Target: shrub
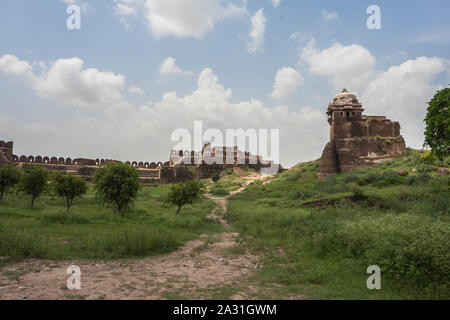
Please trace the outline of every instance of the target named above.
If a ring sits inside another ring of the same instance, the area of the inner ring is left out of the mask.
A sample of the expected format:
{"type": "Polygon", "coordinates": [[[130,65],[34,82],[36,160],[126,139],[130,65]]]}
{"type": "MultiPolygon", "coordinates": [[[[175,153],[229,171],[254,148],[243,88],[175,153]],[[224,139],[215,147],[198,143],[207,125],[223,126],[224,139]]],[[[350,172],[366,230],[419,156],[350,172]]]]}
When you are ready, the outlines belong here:
{"type": "Polygon", "coordinates": [[[411,185],[424,184],[431,180],[432,178],[429,174],[422,172],[418,173],[420,174],[414,175],[410,175],[404,179],[403,183],[407,185],[411,185]]]}
{"type": "Polygon", "coordinates": [[[224,188],[220,187],[214,187],[213,189],[212,187],[211,193],[216,196],[227,196],[229,195],[229,191],[224,188]]]}
{"type": "Polygon", "coordinates": [[[428,172],[432,172],[434,168],[434,167],[428,164],[425,164],[424,163],[420,164],[417,168],[417,171],[420,172],[424,172],[424,173],[428,172]]]}
{"type": "Polygon", "coordinates": [[[24,193],[31,196],[31,207],[33,210],[35,199],[40,196],[43,192],[47,190],[48,175],[48,171],[42,166],[36,165],[28,165],[23,168],[24,173],[20,182],[19,185],[20,190],[24,193]]]}
{"type": "Polygon", "coordinates": [[[345,192],[349,190],[349,187],[339,179],[335,176],[330,176],[329,178],[322,180],[319,181],[315,186],[315,190],[316,190],[321,193],[326,194],[331,194],[336,193],[345,192]]]}
{"type": "Polygon", "coordinates": [[[122,163],[108,163],[106,167],[100,168],[96,173],[94,180],[94,189],[98,198],[104,203],[112,204],[116,206],[117,210],[122,213],[125,209],[129,208],[137,196],[139,189],[140,191],[139,174],[137,169],[122,163]]]}
{"type": "Polygon", "coordinates": [[[27,257],[41,258],[45,257],[48,253],[48,242],[42,237],[28,232],[12,230],[7,228],[3,228],[0,231],[0,256],[12,257],[21,258],[29,258],[27,257]]]}
{"type": "Polygon", "coordinates": [[[416,201],[420,200],[424,198],[424,196],[423,192],[418,191],[415,189],[414,188],[410,190],[407,187],[406,189],[402,188],[400,191],[398,196],[399,200],[406,201],[416,201]]]}
{"type": "Polygon", "coordinates": [[[146,231],[141,231],[128,230],[124,231],[98,234],[84,239],[78,244],[72,244],[76,246],[73,251],[80,250],[84,251],[86,256],[90,258],[104,257],[115,258],[142,257],[157,252],[165,252],[176,248],[178,244],[175,235],[170,230],[146,231]]]}
{"type": "Polygon", "coordinates": [[[354,174],[350,174],[344,177],[344,182],[347,183],[352,183],[358,181],[359,177],[354,174]]]}
{"type": "Polygon", "coordinates": [[[53,187],[55,192],[58,197],[62,197],[66,199],[66,206],[68,211],[72,205],[73,201],[75,197],[81,197],[86,193],[88,189],[87,184],[85,180],[71,175],[66,174],[56,173],[53,177],[53,187]]]}
{"type": "Polygon", "coordinates": [[[380,179],[380,175],[377,173],[373,172],[369,172],[362,177],[362,182],[363,180],[366,184],[370,184],[374,183],[380,179]]]}
{"type": "Polygon", "coordinates": [[[448,194],[436,194],[433,200],[432,205],[432,210],[433,215],[443,214],[444,215],[450,215],[450,199],[448,194]]]}
{"type": "Polygon", "coordinates": [[[170,191],[168,195],[167,202],[168,204],[177,205],[177,210],[176,215],[178,215],[182,207],[187,204],[192,204],[196,202],[201,199],[204,191],[203,187],[200,182],[196,181],[191,181],[184,183],[179,183],[172,186],[170,191]]]}
{"type": "Polygon", "coordinates": [[[68,225],[82,224],[86,224],[90,222],[89,219],[83,217],[79,215],[71,213],[72,214],[57,213],[55,214],[50,214],[44,215],[41,219],[41,223],[45,225],[55,224],[68,225]]]}
{"type": "Polygon", "coordinates": [[[287,182],[294,182],[298,180],[303,174],[305,170],[303,169],[299,170],[296,170],[292,172],[287,172],[286,174],[287,178],[287,182]]]}
{"type": "Polygon", "coordinates": [[[402,177],[397,174],[394,170],[388,170],[381,174],[377,182],[376,183],[377,186],[387,186],[400,184],[402,181],[402,177]]]}
{"type": "Polygon", "coordinates": [[[420,156],[420,161],[426,163],[430,164],[434,163],[437,159],[437,156],[431,152],[427,151],[429,152],[426,152],[421,155],[420,156]]]}
{"type": "Polygon", "coordinates": [[[419,179],[417,175],[409,175],[409,176],[405,178],[404,183],[404,184],[409,185],[413,185],[417,184],[419,179]]]}
{"type": "Polygon", "coordinates": [[[357,201],[364,200],[367,198],[364,194],[362,189],[358,185],[353,183],[352,185],[351,183],[351,188],[352,194],[351,198],[353,201],[357,201]]]}
{"type": "Polygon", "coordinates": [[[279,205],[278,201],[274,200],[271,200],[267,201],[267,204],[271,207],[278,207],[279,205]]]}
{"type": "Polygon", "coordinates": [[[14,187],[15,185],[19,183],[21,175],[21,174],[20,170],[16,167],[12,165],[8,164],[9,165],[4,165],[0,167],[0,200],[2,200],[5,192],[10,188],[14,187]]]}
{"type": "Polygon", "coordinates": [[[312,190],[306,189],[304,190],[299,190],[294,193],[292,197],[295,201],[297,199],[304,200],[310,198],[316,195],[316,193],[312,190]]]}
{"type": "Polygon", "coordinates": [[[370,217],[360,217],[354,220],[338,222],[334,227],[316,236],[315,239],[320,247],[339,247],[345,250],[349,255],[364,259],[368,265],[373,264],[380,266],[383,272],[397,279],[419,283],[433,282],[440,283],[448,276],[450,263],[450,231],[445,224],[428,217],[405,214],[398,216],[389,214],[384,216],[370,217]]]}

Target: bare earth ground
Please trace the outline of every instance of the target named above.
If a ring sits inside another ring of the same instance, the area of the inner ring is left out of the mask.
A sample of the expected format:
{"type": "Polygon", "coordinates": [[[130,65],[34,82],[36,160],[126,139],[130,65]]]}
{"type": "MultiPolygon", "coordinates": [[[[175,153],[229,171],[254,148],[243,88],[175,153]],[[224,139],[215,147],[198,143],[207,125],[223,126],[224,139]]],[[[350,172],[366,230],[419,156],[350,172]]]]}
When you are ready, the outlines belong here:
{"type": "MultiPolygon", "coordinates": [[[[189,299],[208,299],[223,288],[241,288],[249,277],[259,266],[260,257],[249,252],[239,241],[239,234],[228,231],[229,227],[222,215],[227,210],[227,198],[210,197],[219,205],[208,217],[216,220],[225,226],[226,232],[214,235],[202,235],[198,240],[190,241],[177,251],[161,257],[131,260],[112,261],[103,263],[84,261],[55,261],[31,259],[5,266],[0,273],[0,299],[48,299],[52,300],[63,299],[168,299],[172,298],[189,299]],[[66,269],[71,265],[78,265],[81,270],[81,290],[68,290],[66,269]],[[235,251],[239,254],[226,254],[235,251]]],[[[257,291],[256,287],[249,286],[242,292],[230,292],[228,298],[235,299],[249,298],[249,293],[257,291]]],[[[251,183],[264,177],[255,174],[247,177],[243,186],[239,190],[233,191],[231,195],[241,192],[251,183]]]]}

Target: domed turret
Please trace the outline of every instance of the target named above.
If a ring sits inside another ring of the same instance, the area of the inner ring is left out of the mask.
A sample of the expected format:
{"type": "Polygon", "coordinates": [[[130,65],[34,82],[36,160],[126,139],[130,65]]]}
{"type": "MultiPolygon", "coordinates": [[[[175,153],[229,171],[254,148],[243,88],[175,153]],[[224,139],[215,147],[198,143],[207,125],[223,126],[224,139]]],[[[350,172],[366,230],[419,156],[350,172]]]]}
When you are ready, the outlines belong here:
{"type": "Polygon", "coordinates": [[[346,89],[344,89],[334,97],[333,101],[330,105],[337,107],[341,106],[343,107],[347,106],[358,107],[362,107],[362,106],[357,99],[355,94],[351,93],[346,89]]]}
{"type": "Polygon", "coordinates": [[[346,89],[344,89],[334,97],[333,101],[328,106],[327,113],[328,117],[328,121],[331,125],[333,121],[340,120],[351,121],[352,119],[360,117],[363,111],[362,104],[358,100],[355,94],[351,93],[346,89]]]}

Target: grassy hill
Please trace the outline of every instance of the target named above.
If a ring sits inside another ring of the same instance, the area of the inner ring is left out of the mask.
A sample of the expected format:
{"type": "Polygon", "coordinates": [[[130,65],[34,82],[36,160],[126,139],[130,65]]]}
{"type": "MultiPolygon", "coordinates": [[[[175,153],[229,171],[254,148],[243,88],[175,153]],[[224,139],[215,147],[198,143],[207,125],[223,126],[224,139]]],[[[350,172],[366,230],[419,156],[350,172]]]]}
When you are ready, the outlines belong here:
{"type": "Polygon", "coordinates": [[[263,268],[257,273],[255,280],[268,289],[266,298],[282,298],[293,296],[312,298],[355,299],[408,299],[427,298],[446,299],[450,298],[450,262],[449,177],[435,175],[438,166],[449,166],[449,158],[442,165],[433,160],[421,161],[418,151],[408,150],[407,156],[372,167],[338,175],[324,180],[317,180],[316,174],[319,162],[309,162],[271,178],[270,183],[260,181],[248,187],[246,191],[231,198],[227,218],[253,250],[264,253],[265,259],[263,268]],[[382,290],[368,290],[366,286],[367,275],[366,270],[369,265],[378,265],[382,270],[382,290]],[[397,170],[407,170],[409,174],[405,176],[398,175],[397,170]]]}
{"type": "MultiPolygon", "coordinates": [[[[259,261],[257,271],[244,270],[249,276],[237,284],[209,287],[207,296],[226,300],[233,296],[268,299],[448,299],[450,295],[450,216],[449,175],[439,176],[435,173],[439,167],[449,167],[450,157],[440,163],[413,150],[408,150],[407,156],[372,167],[341,174],[321,180],[316,178],[319,161],[303,163],[287,171],[253,183],[244,191],[230,197],[224,218],[231,224],[225,230],[239,233],[236,243],[224,257],[250,255],[259,261]],[[370,290],[366,288],[367,267],[374,264],[381,268],[381,290],[370,290]]],[[[99,206],[92,190],[82,199],[77,199],[70,212],[66,212],[64,201],[48,194],[38,199],[35,210],[29,210],[29,198],[15,193],[8,193],[0,204],[0,276],[6,265],[28,258],[63,260],[69,259],[98,261],[147,257],[172,252],[191,239],[224,232],[224,226],[208,217],[216,209],[216,204],[207,198],[192,206],[186,206],[179,217],[175,216],[175,208],[166,206],[164,202],[170,186],[145,186],[140,192],[133,208],[123,218],[112,208],[99,206]]],[[[255,172],[223,172],[219,182],[204,181],[210,192],[218,196],[225,196],[242,187],[246,177],[241,176],[255,172]]],[[[208,250],[207,242],[201,249],[208,250]]],[[[175,291],[175,298],[182,292],[175,291]]],[[[188,297],[195,297],[187,291],[188,297]]]]}

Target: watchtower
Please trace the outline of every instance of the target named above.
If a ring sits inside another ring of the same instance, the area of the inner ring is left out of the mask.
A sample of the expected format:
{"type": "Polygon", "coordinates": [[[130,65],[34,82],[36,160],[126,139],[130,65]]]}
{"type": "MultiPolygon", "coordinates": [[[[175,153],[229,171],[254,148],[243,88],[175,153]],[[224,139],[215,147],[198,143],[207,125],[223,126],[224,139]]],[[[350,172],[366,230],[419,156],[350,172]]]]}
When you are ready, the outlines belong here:
{"type": "Polygon", "coordinates": [[[327,109],[328,121],[331,126],[330,135],[330,140],[337,138],[348,138],[361,135],[363,132],[357,132],[360,127],[359,123],[362,118],[362,114],[364,110],[361,103],[357,99],[355,94],[351,93],[346,89],[344,89],[334,97],[333,102],[329,104],[327,109]]]}

